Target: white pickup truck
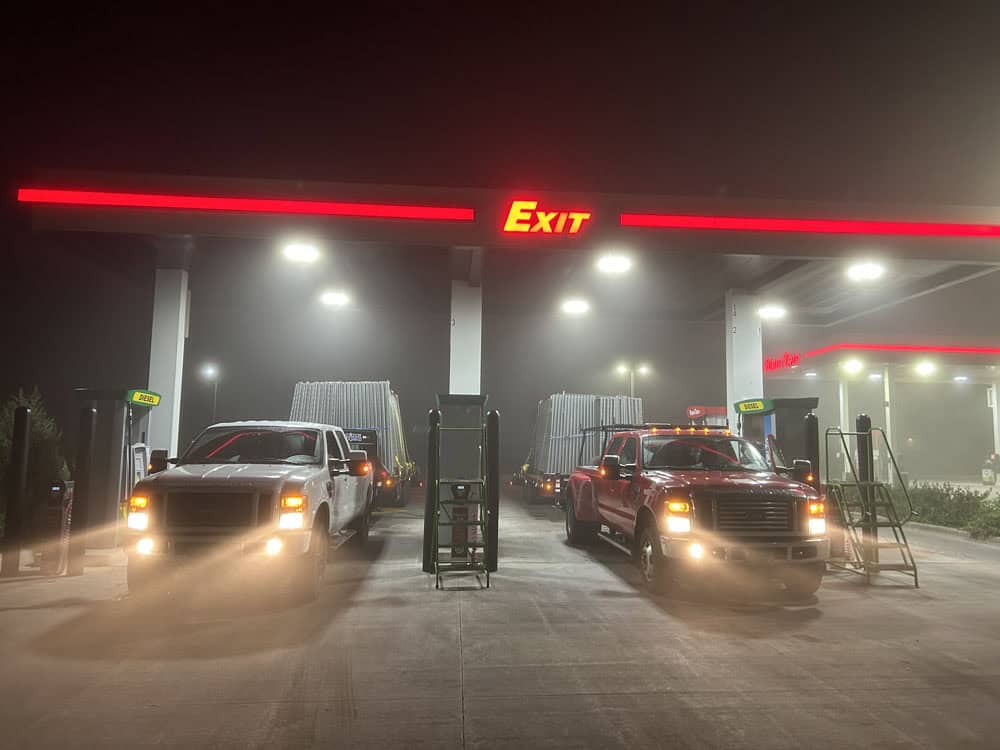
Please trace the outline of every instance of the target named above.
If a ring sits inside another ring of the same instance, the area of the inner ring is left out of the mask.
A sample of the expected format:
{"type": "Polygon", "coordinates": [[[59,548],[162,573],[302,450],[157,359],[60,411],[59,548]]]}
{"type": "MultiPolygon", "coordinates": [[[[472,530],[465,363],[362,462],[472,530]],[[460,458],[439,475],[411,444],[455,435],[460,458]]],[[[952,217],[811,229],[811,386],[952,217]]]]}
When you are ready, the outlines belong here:
{"type": "Polygon", "coordinates": [[[169,460],[175,467],[151,466],[152,473],[136,486],[127,507],[128,586],[131,592],[160,584],[166,589],[179,564],[187,563],[193,571],[202,566],[213,579],[248,576],[251,581],[266,579],[278,586],[290,588],[303,599],[315,598],[331,547],[348,540],[362,548],[367,540],[372,507],[372,468],[364,451],[352,451],[341,427],[313,423],[280,421],[246,421],[212,425],[204,430],[179,458],[169,460]]]}

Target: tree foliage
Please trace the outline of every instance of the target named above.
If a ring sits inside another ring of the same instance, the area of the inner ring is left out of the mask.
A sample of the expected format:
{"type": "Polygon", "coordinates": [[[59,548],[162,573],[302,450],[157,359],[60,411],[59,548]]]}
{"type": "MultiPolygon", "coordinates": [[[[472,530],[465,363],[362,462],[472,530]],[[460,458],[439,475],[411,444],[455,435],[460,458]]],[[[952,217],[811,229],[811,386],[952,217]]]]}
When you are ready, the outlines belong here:
{"type": "Polygon", "coordinates": [[[31,410],[31,434],[25,512],[29,513],[32,506],[46,497],[50,482],[58,479],[69,480],[69,471],[61,449],[62,433],[55,420],[46,410],[40,393],[36,386],[28,395],[22,389],[0,404],[0,507],[6,509],[7,494],[15,410],[23,405],[31,410]]]}

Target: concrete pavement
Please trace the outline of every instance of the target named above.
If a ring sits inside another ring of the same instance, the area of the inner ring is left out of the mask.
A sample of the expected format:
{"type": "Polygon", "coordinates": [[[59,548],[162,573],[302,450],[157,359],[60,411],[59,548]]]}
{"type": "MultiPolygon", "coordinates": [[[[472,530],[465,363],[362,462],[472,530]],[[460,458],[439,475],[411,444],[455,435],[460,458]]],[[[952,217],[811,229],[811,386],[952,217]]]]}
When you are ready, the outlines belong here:
{"type": "Polygon", "coordinates": [[[577,549],[566,546],[559,513],[545,505],[525,505],[510,496],[502,505],[500,570],[486,591],[472,577],[450,577],[444,592],[419,570],[421,521],[418,497],[404,511],[383,515],[373,532],[371,560],[338,554],[331,562],[319,602],[302,606],[229,592],[138,601],[125,597],[123,558],[110,555],[81,578],[0,583],[0,747],[167,747],[536,748],[610,748],[995,747],[1000,727],[1000,548],[928,531],[912,531],[923,588],[888,574],[873,588],[851,574],[830,575],[816,598],[805,602],[765,601],[695,590],[675,599],[648,596],[630,562],[612,548],[577,549]]]}

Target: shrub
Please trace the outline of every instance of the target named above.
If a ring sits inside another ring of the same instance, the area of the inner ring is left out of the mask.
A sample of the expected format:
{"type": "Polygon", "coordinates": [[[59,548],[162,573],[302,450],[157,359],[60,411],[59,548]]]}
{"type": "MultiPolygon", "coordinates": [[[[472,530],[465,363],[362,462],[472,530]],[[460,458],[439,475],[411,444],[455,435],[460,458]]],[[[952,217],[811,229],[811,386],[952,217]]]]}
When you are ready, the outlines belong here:
{"type": "Polygon", "coordinates": [[[49,484],[54,479],[69,479],[69,472],[61,451],[62,434],[54,420],[45,409],[40,392],[35,388],[29,395],[20,390],[0,405],[0,507],[6,508],[7,479],[9,467],[15,410],[23,405],[31,409],[31,434],[25,514],[30,514],[33,503],[46,497],[49,484]]]}
{"type": "Polygon", "coordinates": [[[978,491],[950,485],[921,484],[910,488],[909,493],[911,501],[918,514],[916,521],[956,528],[967,528],[979,514],[989,491],[978,491]]]}
{"type": "Polygon", "coordinates": [[[976,539],[983,539],[996,536],[1000,536],[1000,506],[993,504],[986,504],[981,510],[979,514],[973,519],[968,528],[971,536],[976,539]]]}

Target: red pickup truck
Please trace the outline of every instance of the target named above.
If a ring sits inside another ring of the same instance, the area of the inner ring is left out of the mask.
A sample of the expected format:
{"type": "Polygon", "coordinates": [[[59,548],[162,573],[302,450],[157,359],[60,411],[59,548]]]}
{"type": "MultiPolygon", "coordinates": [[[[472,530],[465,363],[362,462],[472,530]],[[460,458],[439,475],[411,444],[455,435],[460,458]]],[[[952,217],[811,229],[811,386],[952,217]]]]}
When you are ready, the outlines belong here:
{"type": "Polygon", "coordinates": [[[579,465],[569,480],[565,506],[567,537],[572,544],[585,544],[601,537],[636,558],[645,584],[662,592],[685,582],[699,571],[733,572],[733,567],[781,581],[793,595],[810,595],[820,587],[830,549],[826,530],[825,501],[807,482],[808,462],[796,462],[797,479],[780,474],[755,445],[724,428],[657,425],[603,427],[585,431],[579,465]]]}

